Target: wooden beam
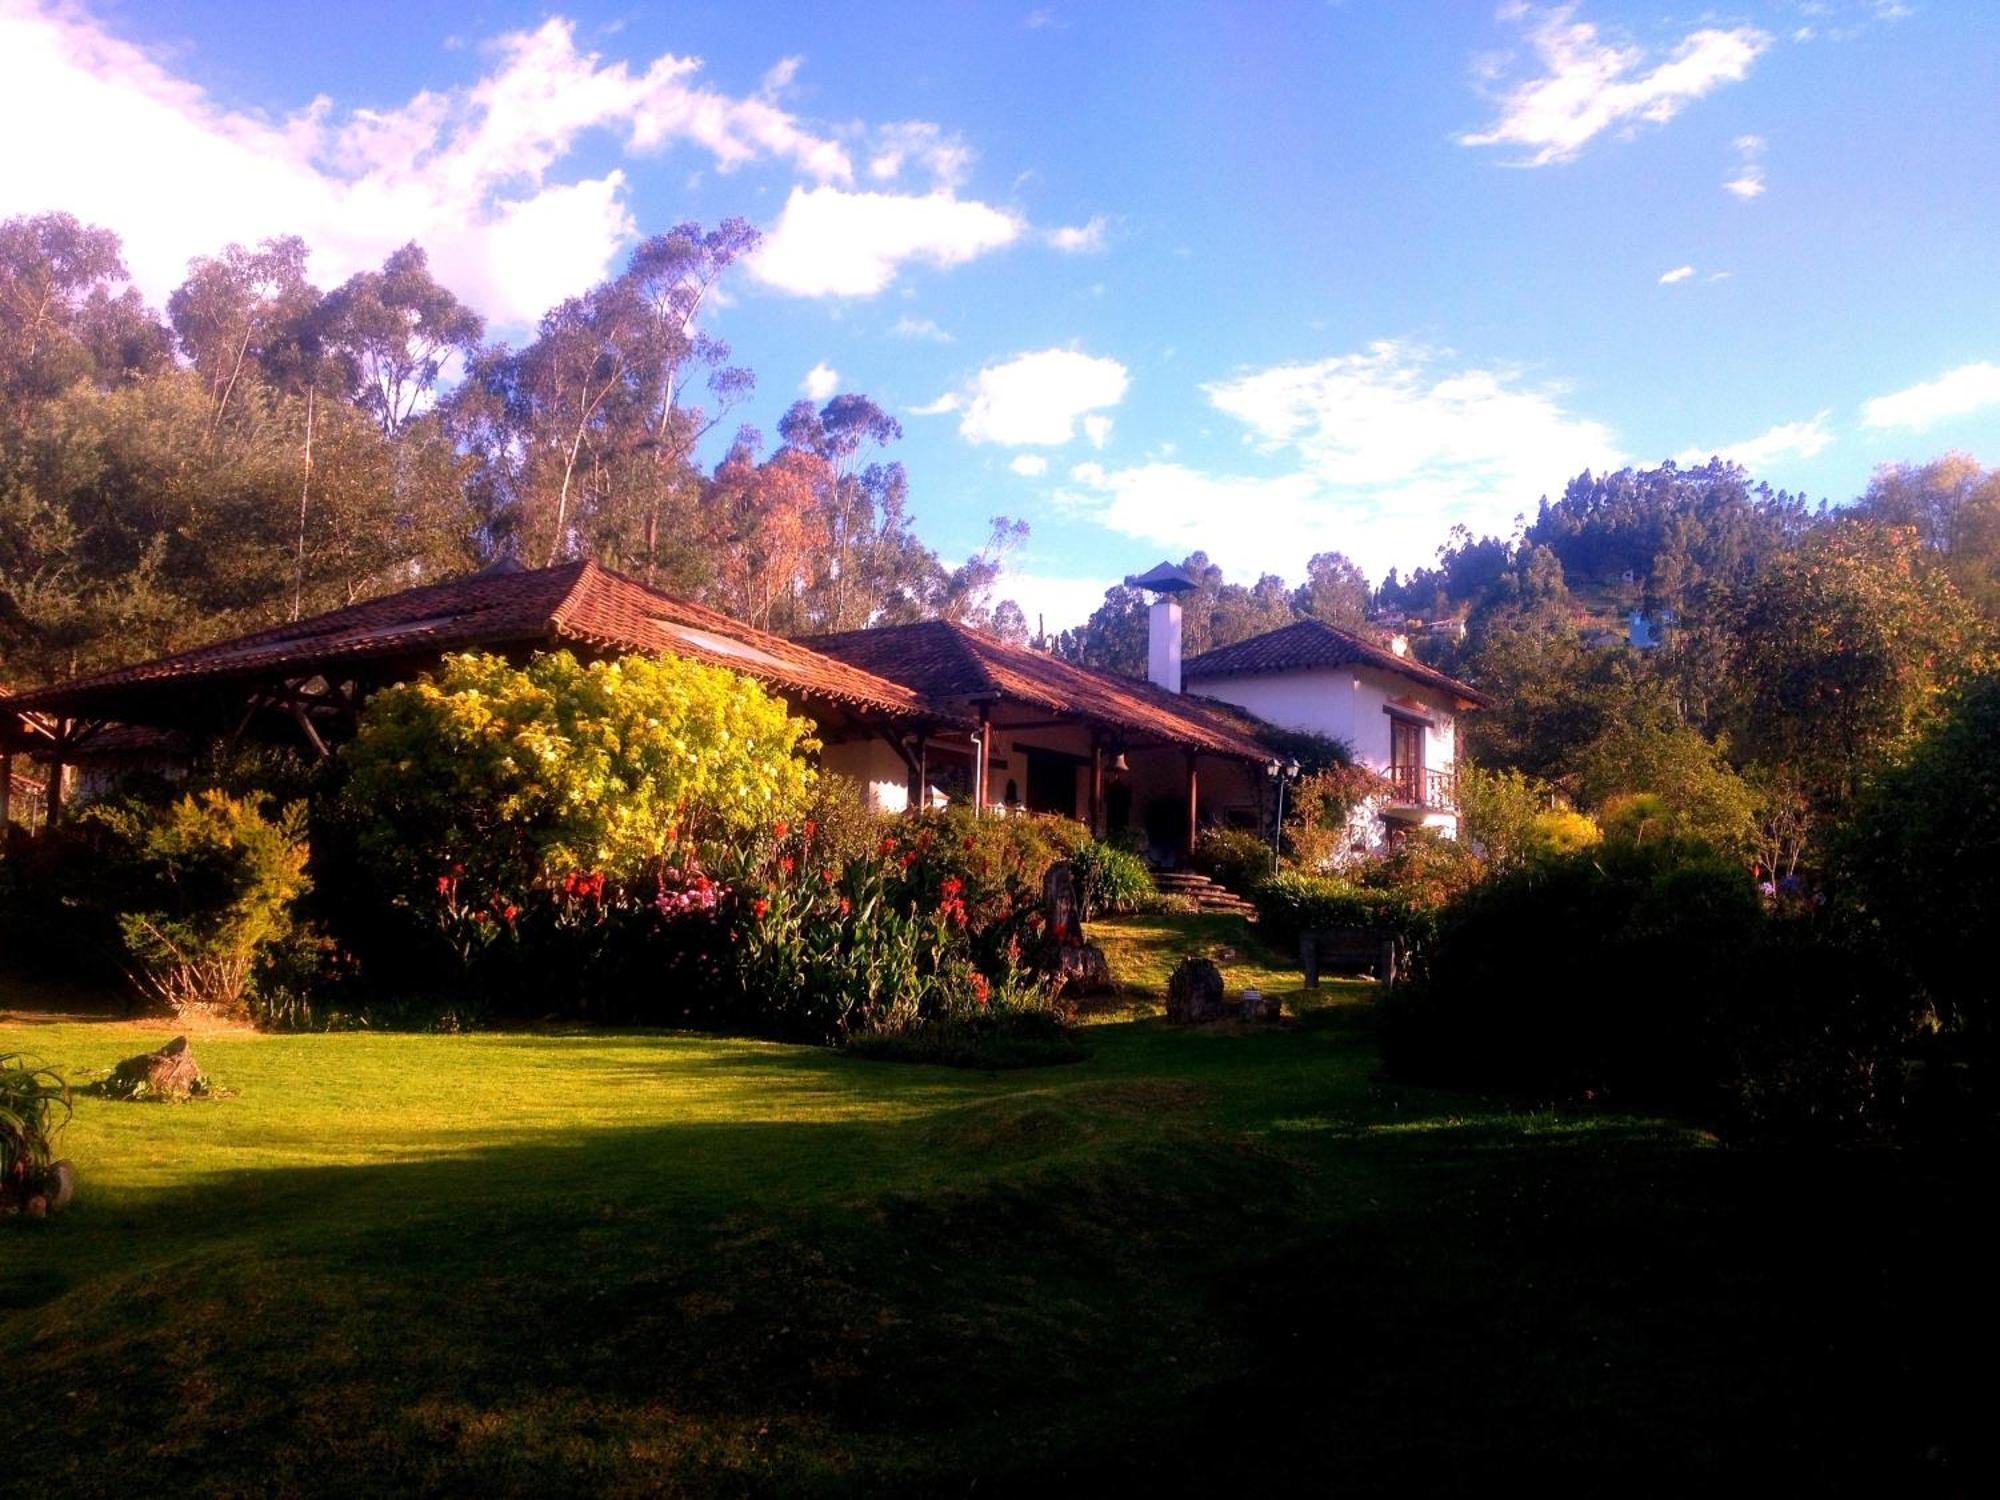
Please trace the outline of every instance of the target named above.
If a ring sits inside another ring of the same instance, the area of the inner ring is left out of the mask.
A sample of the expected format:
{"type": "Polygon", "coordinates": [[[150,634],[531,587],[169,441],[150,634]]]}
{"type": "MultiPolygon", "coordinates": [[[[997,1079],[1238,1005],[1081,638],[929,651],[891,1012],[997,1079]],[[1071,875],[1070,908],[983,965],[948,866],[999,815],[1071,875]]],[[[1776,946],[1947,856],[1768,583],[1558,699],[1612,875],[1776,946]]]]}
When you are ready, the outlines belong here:
{"type": "Polygon", "coordinates": [[[1198,829],[1198,790],[1197,757],[1195,752],[1188,751],[1185,758],[1187,803],[1186,852],[1191,856],[1196,846],[1198,829]]]}
{"type": "Polygon", "coordinates": [[[1089,797],[1089,824],[1093,838],[1101,839],[1104,835],[1105,754],[1102,738],[1093,733],[1091,752],[1091,777],[1089,797]]]}

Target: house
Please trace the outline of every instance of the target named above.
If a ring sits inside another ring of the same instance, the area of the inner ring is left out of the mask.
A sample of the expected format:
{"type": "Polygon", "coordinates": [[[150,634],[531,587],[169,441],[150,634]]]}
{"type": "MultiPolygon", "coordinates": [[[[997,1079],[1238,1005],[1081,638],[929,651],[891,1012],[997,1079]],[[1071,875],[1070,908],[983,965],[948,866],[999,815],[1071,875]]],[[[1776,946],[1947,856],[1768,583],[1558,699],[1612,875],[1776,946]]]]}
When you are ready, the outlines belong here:
{"type": "MultiPolygon", "coordinates": [[[[1231,704],[1279,728],[1323,734],[1347,743],[1357,763],[1381,775],[1390,790],[1369,816],[1380,819],[1380,831],[1422,826],[1456,837],[1458,821],[1457,775],[1459,715],[1491,704],[1485,694],[1400,652],[1316,620],[1304,620],[1179,662],[1179,609],[1171,593],[1162,592],[1149,620],[1154,636],[1171,635],[1173,644],[1152,646],[1154,659],[1172,658],[1188,692],[1231,704]]],[[[1145,576],[1170,586],[1160,568],[1145,576]]]]}
{"type": "Polygon", "coordinates": [[[1132,832],[1161,864],[1184,857],[1203,825],[1268,828],[1272,725],[1339,736],[1395,788],[1380,810],[1385,820],[1455,829],[1455,714],[1486,702],[1474,689],[1361,638],[1307,621],[1182,662],[1180,595],[1196,585],[1166,563],[1129,582],[1151,591],[1149,681],[1080,666],[943,621],[880,627],[800,641],[773,636],[585,561],[529,571],[513,563],[0,701],[0,755],[27,752],[49,764],[60,787],[62,767],[99,756],[159,755],[161,746],[248,735],[324,753],[352,731],[366,694],[434,667],[446,653],[477,648],[523,661],[538,650],[569,649],[588,659],[632,652],[670,654],[725,667],[760,681],[817,727],[823,769],[859,783],[873,807],[889,811],[961,801],[995,813],[1040,810],[1078,818],[1102,836],[1132,832]]]}
{"type": "MultiPolygon", "coordinates": [[[[1203,823],[1259,827],[1270,748],[1258,738],[1263,723],[1226,703],[1078,665],[950,623],[933,621],[810,638],[800,644],[904,686],[946,713],[977,725],[972,734],[929,738],[917,748],[923,801],[968,800],[983,808],[1059,813],[1080,819],[1103,837],[1128,831],[1143,835],[1154,857],[1165,863],[1185,852],[1203,823]]],[[[876,807],[896,811],[911,805],[894,761],[879,744],[829,748],[823,765],[863,783],[876,807]]]]}

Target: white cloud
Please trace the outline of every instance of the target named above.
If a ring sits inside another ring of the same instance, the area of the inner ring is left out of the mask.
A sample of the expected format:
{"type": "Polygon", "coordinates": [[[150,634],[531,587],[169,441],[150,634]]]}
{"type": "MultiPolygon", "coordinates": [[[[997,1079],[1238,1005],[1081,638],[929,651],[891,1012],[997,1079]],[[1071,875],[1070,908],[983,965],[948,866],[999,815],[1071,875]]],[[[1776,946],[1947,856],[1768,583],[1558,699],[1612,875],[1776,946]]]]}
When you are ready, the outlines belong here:
{"type": "Polygon", "coordinates": [[[1865,402],[1862,417],[1868,427],[1921,430],[1948,419],[2000,405],[2000,366],[1986,361],[1962,365],[1931,381],[1865,402]]]}
{"type": "Polygon", "coordinates": [[[30,2],[0,9],[0,138],[14,143],[0,178],[0,215],[63,209],[120,232],[136,284],[156,302],[181,281],[190,257],[281,233],[299,233],[312,247],[315,279],[331,285],[413,238],[426,247],[439,277],[499,324],[529,325],[552,303],[599,280],[636,229],[621,170],[555,181],[557,168],[597,133],[635,155],[693,143],[724,172],[758,161],[779,160],[816,182],[849,182],[854,172],[845,147],[805,126],[777,100],[796,64],[780,64],[750,96],[733,96],[698,82],[699,60],[666,53],[637,67],[578,49],[573,25],[559,18],[496,39],[489,72],[467,88],[419,93],[393,108],[341,110],[327,97],[281,119],[232,110],[74,8],[30,2]]]}
{"type": "Polygon", "coordinates": [[[1085,417],[1082,422],[1083,429],[1093,448],[1101,451],[1108,442],[1113,423],[1112,417],[1101,415],[1091,415],[1085,417]]]}
{"type": "Polygon", "coordinates": [[[1658,279],[1658,285],[1675,285],[1692,278],[1696,273],[1696,268],[1691,265],[1682,265],[1663,273],[1658,279]]]}
{"type": "Polygon", "coordinates": [[[800,296],[872,296],[887,287],[908,261],[950,268],[1012,243],[1022,233],[1023,223],[1011,213],[942,189],[920,195],[846,191],[827,184],[813,188],[794,186],[778,219],[750,264],[758,278],[776,289],[800,296]]]}
{"type": "Polygon", "coordinates": [[[1073,350],[1054,348],[1025,354],[979,371],[961,394],[942,397],[932,410],[964,409],[959,431],[968,441],[1013,446],[1056,446],[1073,440],[1079,419],[1089,422],[1088,414],[1118,405],[1130,384],[1126,368],[1114,359],[1089,356],[1073,350]]]}
{"type": "Polygon", "coordinates": [[[930,173],[936,187],[956,187],[970,170],[974,154],[961,138],[930,122],[909,121],[879,127],[874,133],[869,162],[869,174],[878,181],[892,181],[900,175],[907,164],[918,164],[930,173]]]}
{"type": "Polygon", "coordinates": [[[1648,67],[1645,49],[1602,41],[1595,25],[1572,21],[1573,5],[1538,8],[1519,3],[1502,11],[1505,18],[1525,20],[1540,71],[1499,94],[1499,117],[1486,129],[1459,135],[1459,143],[1470,146],[1512,146],[1526,150],[1521,165],[1541,166],[1573,159],[1587,143],[1609,128],[1669,122],[1686,104],[1747,75],[1753,61],[1772,43],[1770,35],[1751,27],[1697,30],[1685,37],[1666,59],[1648,67]]]}
{"type": "Polygon", "coordinates": [[[1390,566],[1425,562],[1448,527],[1461,522],[1477,532],[1508,532],[1513,520],[1584,468],[1616,468],[1625,461],[1607,427],[1566,410],[1555,391],[1528,385],[1512,371],[1457,367],[1439,352],[1382,341],[1357,354],[1251,372],[1203,388],[1213,406],[1245,424],[1249,444],[1275,471],[1227,475],[1163,459],[1118,469],[1087,462],[1070,471],[1073,485],[1057,497],[1113,530],[1170,550],[1202,546],[1234,574],[1270,570],[1296,578],[1313,551],[1342,549],[1378,577],[1390,566]]]}
{"type": "Polygon", "coordinates": [[[816,364],[806,375],[800,386],[802,393],[815,402],[825,402],[839,389],[840,379],[839,372],[822,361],[816,364]]]}
{"type": "Polygon", "coordinates": [[[1046,474],[1048,467],[1048,460],[1040,454],[1025,453],[1015,456],[1008,466],[1015,474],[1029,478],[1037,478],[1046,474]]]}
{"type": "Polygon", "coordinates": [[[1108,241],[1109,221],[1105,216],[1096,215],[1082,225],[1058,227],[1047,234],[1047,241],[1053,248],[1066,253],[1088,253],[1102,250],[1108,241]]]}
{"type": "Polygon", "coordinates": [[[1737,175],[1723,184],[1725,190],[1747,201],[1762,195],[1766,190],[1765,170],[1762,161],[1765,144],[1760,136],[1746,135],[1737,138],[1733,145],[1738,154],[1737,175]]]}
{"type": "Polygon", "coordinates": [[[1684,467],[1700,466],[1713,456],[1735,463],[1756,475],[1771,464],[1787,459],[1805,459],[1815,456],[1835,440],[1829,427],[1831,411],[1822,411],[1810,419],[1774,426],[1759,436],[1714,450],[1691,447],[1675,455],[1675,462],[1684,467]]]}
{"type": "Polygon", "coordinates": [[[1004,569],[993,590],[994,599],[1013,599],[1023,610],[1031,635],[1039,625],[1051,634],[1082,624],[1104,601],[1108,578],[1099,571],[1080,577],[1049,574],[1010,566],[1004,569]]]}
{"type": "Polygon", "coordinates": [[[904,314],[889,330],[891,336],[900,338],[931,341],[946,344],[954,342],[954,336],[933,320],[927,318],[919,319],[904,314]]]}
{"type": "Polygon", "coordinates": [[[959,410],[962,404],[960,396],[954,392],[947,392],[931,402],[918,406],[908,408],[909,414],[917,416],[933,416],[945,414],[959,410]]]}

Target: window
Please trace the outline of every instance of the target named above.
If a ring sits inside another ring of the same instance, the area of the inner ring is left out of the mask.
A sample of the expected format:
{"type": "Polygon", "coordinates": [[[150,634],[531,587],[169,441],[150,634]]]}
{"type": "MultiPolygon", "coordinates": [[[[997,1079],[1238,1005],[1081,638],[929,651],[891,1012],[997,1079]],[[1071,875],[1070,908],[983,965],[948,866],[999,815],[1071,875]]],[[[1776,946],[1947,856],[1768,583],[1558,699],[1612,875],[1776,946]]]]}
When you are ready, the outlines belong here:
{"type": "Polygon", "coordinates": [[[1398,716],[1391,716],[1390,778],[1395,801],[1416,803],[1423,801],[1424,761],[1424,726],[1419,722],[1398,716]]]}

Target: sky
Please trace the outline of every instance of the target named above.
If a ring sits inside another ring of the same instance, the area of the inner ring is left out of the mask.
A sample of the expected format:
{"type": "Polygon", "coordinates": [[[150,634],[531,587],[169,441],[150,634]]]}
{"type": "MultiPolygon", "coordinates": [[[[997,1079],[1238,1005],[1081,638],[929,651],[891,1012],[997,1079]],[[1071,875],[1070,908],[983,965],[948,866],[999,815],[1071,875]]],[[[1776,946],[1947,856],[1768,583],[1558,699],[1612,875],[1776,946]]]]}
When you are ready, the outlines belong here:
{"type": "Polygon", "coordinates": [[[2000,4],[1993,0],[1748,0],[1739,6],[1383,0],[718,3],[204,5],[183,0],[0,1],[0,216],[61,209],[119,232],[135,282],[159,306],[193,256],[290,232],[314,246],[314,278],[329,287],[413,238],[497,337],[520,343],[546,306],[618,271],[636,240],[687,221],[749,218],[766,236],[707,322],[759,382],[733,417],[771,433],[792,400],[861,391],[899,417],[918,533],[952,562],[980,548],[997,514],[1031,523],[1002,588],[1051,630],[1078,622],[1122,575],[1201,547],[1237,580],[1270,570],[1296,582],[1315,551],[1345,550],[1372,576],[1429,563],[1451,525],[1503,534],[1580,470],[1730,456],[1774,486],[1838,502],[1858,494],[1875,465],[1961,450],[2000,463],[2000,4]]]}

